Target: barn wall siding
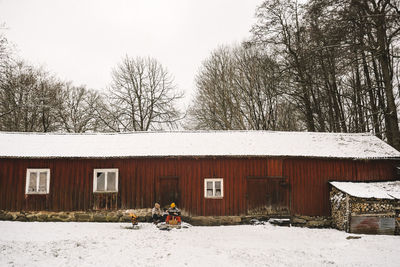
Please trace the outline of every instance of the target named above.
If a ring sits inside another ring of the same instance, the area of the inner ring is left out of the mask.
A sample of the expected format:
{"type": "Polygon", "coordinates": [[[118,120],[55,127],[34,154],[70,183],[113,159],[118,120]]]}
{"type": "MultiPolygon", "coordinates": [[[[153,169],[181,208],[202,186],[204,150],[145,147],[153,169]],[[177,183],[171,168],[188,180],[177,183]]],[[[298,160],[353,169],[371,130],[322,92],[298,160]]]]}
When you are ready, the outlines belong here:
{"type": "Polygon", "coordinates": [[[180,197],[180,207],[191,215],[217,216],[222,215],[238,215],[245,214],[247,209],[246,190],[246,178],[251,177],[285,177],[289,183],[288,190],[291,214],[314,215],[329,215],[329,190],[328,181],[333,180],[361,181],[370,180],[390,180],[395,179],[394,169],[395,161],[367,161],[287,158],[134,158],[130,159],[0,159],[0,210],[9,210],[13,211],[32,210],[66,211],[79,210],[92,210],[96,200],[93,194],[93,168],[119,168],[118,208],[123,209],[152,207],[157,196],[157,182],[160,177],[174,176],[179,177],[180,197]],[[47,168],[51,169],[50,194],[46,195],[25,195],[26,168],[47,168]],[[224,178],[224,199],[204,199],[204,178],[224,178]]]}
{"type": "Polygon", "coordinates": [[[330,212],[329,191],[328,181],[374,181],[395,180],[395,174],[394,172],[396,164],[394,161],[365,161],[343,160],[301,159],[285,159],[284,176],[288,176],[291,189],[291,206],[291,213],[296,214],[316,216],[329,216],[330,212]]]}

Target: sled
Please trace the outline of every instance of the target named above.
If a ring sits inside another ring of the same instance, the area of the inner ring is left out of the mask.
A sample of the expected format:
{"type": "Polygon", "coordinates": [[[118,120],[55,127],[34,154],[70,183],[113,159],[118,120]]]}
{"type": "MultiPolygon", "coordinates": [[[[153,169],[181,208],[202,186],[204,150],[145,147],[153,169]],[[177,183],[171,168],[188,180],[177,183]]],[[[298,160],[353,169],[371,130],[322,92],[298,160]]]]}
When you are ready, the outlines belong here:
{"type": "Polygon", "coordinates": [[[257,219],[251,219],[250,222],[251,225],[265,225],[266,222],[264,221],[260,221],[257,219]]]}
{"type": "Polygon", "coordinates": [[[290,219],[284,218],[272,218],[268,220],[269,223],[276,226],[286,226],[290,227],[290,219]]]}
{"type": "Polygon", "coordinates": [[[141,228],[139,225],[131,225],[129,226],[119,226],[123,229],[137,230],[141,228]]]}
{"type": "Polygon", "coordinates": [[[169,215],[166,220],[166,224],[168,224],[172,226],[176,226],[181,224],[181,217],[178,215],[169,215]]]}
{"type": "Polygon", "coordinates": [[[187,223],[183,222],[179,224],[171,224],[164,222],[157,224],[157,228],[160,230],[164,230],[169,231],[173,229],[185,229],[190,227],[193,226],[187,223]]]}

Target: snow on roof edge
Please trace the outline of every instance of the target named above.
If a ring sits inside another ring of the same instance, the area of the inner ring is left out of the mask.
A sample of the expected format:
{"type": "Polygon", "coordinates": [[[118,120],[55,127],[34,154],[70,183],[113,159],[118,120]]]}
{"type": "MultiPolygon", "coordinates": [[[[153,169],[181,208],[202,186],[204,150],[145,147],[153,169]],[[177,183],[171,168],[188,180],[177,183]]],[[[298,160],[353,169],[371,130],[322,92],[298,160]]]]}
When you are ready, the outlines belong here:
{"type": "Polygon", "coordinates": [[[330,181],[329,184],[330,184],[339,190],[351,196],[360,198],[375,199],[381,199],[400,200],[400,180],[390,180],[386,181],[353,181],[349,182],[345,181],[330,181]]]}
{"type": "Polygon", "coordinates": [[[14,132],[0,132],[0,144],[3,148],[0,152],[0,157],[5,158],[122,158],[145,157],[278,157],[323,158],[338,158],[342,159],[367,160],[389,159],[394,160],[400,159],[400,152],[390,146],[370,133],[336,133],[273,131],[235,130],[226,131],[216,130],[206,131],[153,131],[110,133],[66,133],[60,132],[50,133],[14,132]]]}

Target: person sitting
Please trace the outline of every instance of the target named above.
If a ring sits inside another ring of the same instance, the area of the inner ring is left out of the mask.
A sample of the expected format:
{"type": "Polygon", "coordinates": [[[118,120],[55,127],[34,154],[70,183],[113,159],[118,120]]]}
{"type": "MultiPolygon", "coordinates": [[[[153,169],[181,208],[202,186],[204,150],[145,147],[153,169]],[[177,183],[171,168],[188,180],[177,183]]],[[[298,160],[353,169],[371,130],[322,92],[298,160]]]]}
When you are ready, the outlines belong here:
{"type": "Polygon", "coordinates": [[[171,203],[170,208],[167,210],[168,214],[167,218],[166,219],[166,223],[169,223],[171,221],[175,221],[175,222],[180,224],[181,222],[181,216],[180,218],[181,213],[179,209],[176,207],[175,203],[171,203]]]}
{"type": "Polygon", "coordinates": [[[156,203],[155,202],[154,208],[152,210],[152,218],[154,223],[158,223],[162,221],[163,221],[163,212],[160,207],[160,204],[156,203]]]}

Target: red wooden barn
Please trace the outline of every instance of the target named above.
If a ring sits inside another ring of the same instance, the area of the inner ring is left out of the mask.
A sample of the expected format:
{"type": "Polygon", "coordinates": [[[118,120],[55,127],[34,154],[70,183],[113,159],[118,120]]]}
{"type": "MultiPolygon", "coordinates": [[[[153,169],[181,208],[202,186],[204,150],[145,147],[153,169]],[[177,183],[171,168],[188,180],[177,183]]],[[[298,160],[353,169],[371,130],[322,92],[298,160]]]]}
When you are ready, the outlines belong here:
{"type": "Polygon", "coordinates": [[[80,134],[0,133],[0,210],[17,211],[47,210],[52,211],[68,211],[110,209],[151,208],[156,201],[165,206],[173,201],[188,215],[205,215],[283,214],[321,216],[329,215],[330,210],[328,181],[373,181],[399,179],[397,169],[400,165],[400,153],[379,139],[369,134],[309,133],[301,132],[236,131],[208,131],[204,132],[145,132],[110,134],[80,134]]]}

